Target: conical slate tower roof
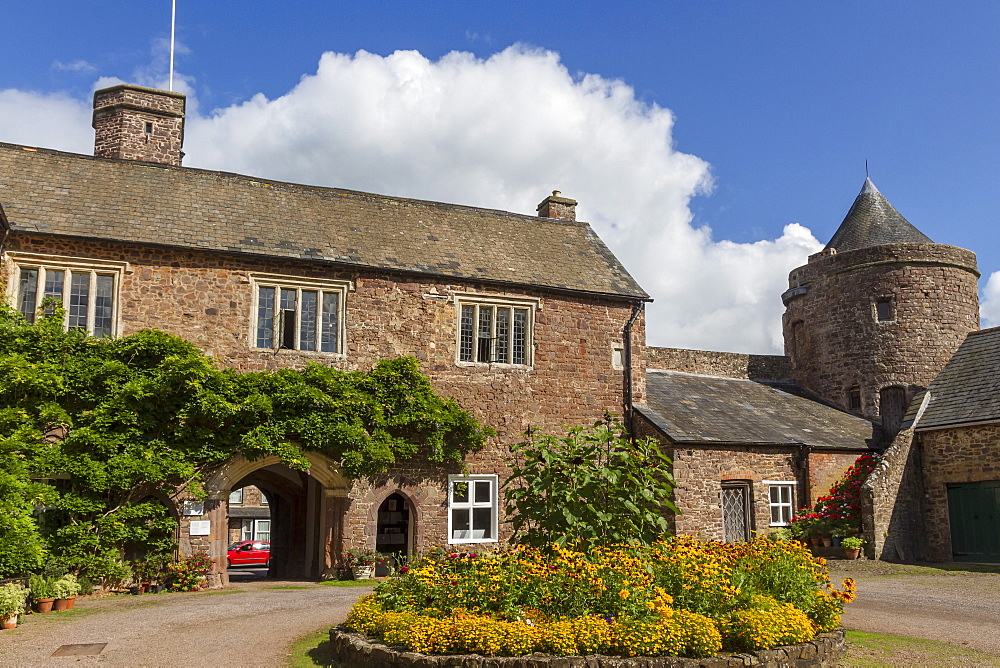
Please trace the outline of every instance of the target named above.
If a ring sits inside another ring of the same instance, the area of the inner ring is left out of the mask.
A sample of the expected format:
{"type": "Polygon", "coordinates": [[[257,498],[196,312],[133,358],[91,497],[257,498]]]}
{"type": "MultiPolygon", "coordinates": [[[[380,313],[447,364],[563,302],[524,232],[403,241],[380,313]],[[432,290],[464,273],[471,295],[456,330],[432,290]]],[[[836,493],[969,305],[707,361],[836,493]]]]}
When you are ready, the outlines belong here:
{"type": "Polygon", "coordinates": [[[930,239],[918,230],[897,211],[879,191],[870,179],[866,178],[864,185],[842,223],[825,248],[835,248],[841,252],[891,243],[910,242],[918,242],[933,243],[930,239]]]}

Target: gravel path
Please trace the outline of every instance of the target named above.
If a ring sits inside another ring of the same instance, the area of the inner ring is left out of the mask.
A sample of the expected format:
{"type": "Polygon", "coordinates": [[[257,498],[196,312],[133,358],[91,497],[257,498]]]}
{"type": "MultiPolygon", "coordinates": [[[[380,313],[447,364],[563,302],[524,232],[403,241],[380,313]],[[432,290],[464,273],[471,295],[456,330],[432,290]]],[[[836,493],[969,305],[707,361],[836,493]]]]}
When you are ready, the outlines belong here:
{"type": "Polygon", "coordinates": [[[0,666],[106,665],[111,666],[281,666],[287,662],[288,645],[305,634],[342,622],[355,600],[371,588],[333,587],[311,583],[266,581],[237,583],[225,590],[80,600],[72,612],[29,615],[26,623],[14,630],[0,631],[0,666]],[[107,643],[98,655],[51,657],[61,645],[107,643]]]}
{"type": "Polygon", "coordinates": [[[833,571],[830,576],[838,583],[844,577],[852,577],[858,582],[858,599],[846,607],[842,622],[847,629],[935,640],[1000,656],[1000,574],[990,573],[947,572],[931,575],[906,574],[896,575],[871,575],[833,571]]]}

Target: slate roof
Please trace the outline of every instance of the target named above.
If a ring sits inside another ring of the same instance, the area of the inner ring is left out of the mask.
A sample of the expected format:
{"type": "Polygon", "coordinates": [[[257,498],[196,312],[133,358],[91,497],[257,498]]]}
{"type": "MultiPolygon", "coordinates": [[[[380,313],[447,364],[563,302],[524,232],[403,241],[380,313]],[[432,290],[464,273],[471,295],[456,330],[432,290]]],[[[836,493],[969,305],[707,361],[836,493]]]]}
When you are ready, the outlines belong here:
{"type": "Polygon", "coordinates": [[[909,242],[933,243],[930,239],[918,230],[898,212],[878,190],[870,179],[866,178],[863,187],[843,221],[825,248],[836,248],[838,252],[842,252],[890,243],[909,242]]]}
{"type": "Polygon", "coordinates": [[[917,419],[916,427],[917,431],[960,424],[993,422],[1000,421],[1000,327],[970,333],[939,375],[933,380],[928,389],[930,397],[922,415],[917,419]]]}
{"type": "Polygon", "coordinates": [[[385,196],[347,190],[277,182],[234,174],[142,162],[114,160],[0,143],[0,217],[15,231],[142,243],[335,263],[367,268],[400,270],[440,276],[578,291],[630,298],[649,298],[587,223],[554,220],[493,210],[385,196]]]}
{"type": "Polygon", "coordinates": [[[878,425],[828,405],[790,381],[755,381],[670,371],[648,370],[646,374],[648,405],[637,407],[638,412],[654,424],[673,442],[679,444],[795,445],[806,444],[820,449],[826,448],[866,450],[881,447],[881,432],[878,425]]]}

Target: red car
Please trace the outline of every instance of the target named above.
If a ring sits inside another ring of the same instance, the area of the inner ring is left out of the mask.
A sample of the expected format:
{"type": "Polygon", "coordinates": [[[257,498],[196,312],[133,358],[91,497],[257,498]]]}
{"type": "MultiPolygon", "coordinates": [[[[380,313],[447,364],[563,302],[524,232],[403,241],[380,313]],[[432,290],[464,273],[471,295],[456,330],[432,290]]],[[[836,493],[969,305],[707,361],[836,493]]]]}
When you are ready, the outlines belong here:
{"type": "Polygon", "coordinates": [[[227,565],[230,567],[248,565],[262,565],[267,566],[270,558],[270,543],[262,541],[238,541],[229,545],[227,552],[227,565]]]}

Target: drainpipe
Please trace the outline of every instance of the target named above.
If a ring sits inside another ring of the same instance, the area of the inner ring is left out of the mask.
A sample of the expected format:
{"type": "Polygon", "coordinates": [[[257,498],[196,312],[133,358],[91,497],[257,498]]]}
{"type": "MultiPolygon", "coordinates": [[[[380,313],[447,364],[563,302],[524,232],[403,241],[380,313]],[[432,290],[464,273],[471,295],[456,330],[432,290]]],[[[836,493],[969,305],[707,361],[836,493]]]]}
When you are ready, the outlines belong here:
{"type": "Polygon", "coordinates": [[[624,375],[623,384],[623,393],[625,413],[625,425],[630,437],[634,437],[633,381],[632,372],[632,327],[635,321],[643,311],[645,304],[642,300],[633,305],[632,313],[623,330],[624,375]]]}
{"type": "Polygon", "coordinates": [[[810,504],[812,486],[811,485],[810,454],[813,446],[805,444],[800,444],[800,464],[799,468],[803,473],[802,490],[803,496],[796,505],[800,508],[810,504]]]}

